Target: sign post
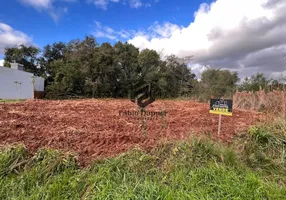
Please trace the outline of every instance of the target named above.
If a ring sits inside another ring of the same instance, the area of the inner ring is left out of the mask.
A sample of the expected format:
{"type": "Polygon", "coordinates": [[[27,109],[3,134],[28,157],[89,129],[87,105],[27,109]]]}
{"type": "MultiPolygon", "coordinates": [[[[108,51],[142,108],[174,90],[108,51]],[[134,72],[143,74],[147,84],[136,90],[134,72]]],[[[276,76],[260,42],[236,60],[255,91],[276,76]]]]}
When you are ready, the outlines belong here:
{"type": "Polygon", "coordinates": [[[221,123],[222,115],[231,116],[232,116],[233,102],[232,100],[218,99],[211,99],[210,104],[210,111],[208,111],[212,114],[218,114],[219,116],[218,131],[218,135],[220,135],[221,131],[221,123]]]}
{"type": "Polygon", "coordinates": [[[218,130],[218,134],[220,137],[221,127],[221,121],[222,115],[220,113],[219,117],[219,121],[218,130]]]}

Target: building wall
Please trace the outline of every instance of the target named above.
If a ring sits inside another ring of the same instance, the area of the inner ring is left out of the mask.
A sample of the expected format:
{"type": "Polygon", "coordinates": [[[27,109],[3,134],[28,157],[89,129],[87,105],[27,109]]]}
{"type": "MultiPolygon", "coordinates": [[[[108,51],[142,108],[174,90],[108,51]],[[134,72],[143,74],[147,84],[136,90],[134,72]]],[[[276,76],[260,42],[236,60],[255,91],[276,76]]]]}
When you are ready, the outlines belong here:
{"type": "Polygon", "coordinates": [[[33,76],[35,76],[31,73],[26,72],[14,69],[2,67],[0,67],[0,99],[29,99],[34,98],[34,89],[39,91],[44,91],[44,79],[39,77],[35,78],[34,88],[33,87],[33,76]],[[18,82],[22,84],[17,84],[14,82],[18,82]]]}
{"type": "Polygon", "coordinates": [[[34,91],[39,91],[44,92],[44,80],[45,82],[44,78],[40,77],[36,77],[35,79],[34,86],[34,91]]]}

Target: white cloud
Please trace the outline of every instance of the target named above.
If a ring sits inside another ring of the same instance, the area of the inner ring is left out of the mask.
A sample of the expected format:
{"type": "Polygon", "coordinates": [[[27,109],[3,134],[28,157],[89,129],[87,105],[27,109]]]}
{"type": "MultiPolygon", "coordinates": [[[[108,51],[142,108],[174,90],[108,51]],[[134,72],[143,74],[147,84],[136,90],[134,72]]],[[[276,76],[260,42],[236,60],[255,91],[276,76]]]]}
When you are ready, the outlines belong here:
{"type": "Polygon", "coordinates": [[[172,35],[172,34],[181,28],[182,28],[177,25],[166,22],[162,25],[161,25],[157,22],[156,21],[153,25],[148,28],[149,32],[153,33],[152,34],[152,37],[164,37],[162,38],[171,37],[172,35]]]}
{"type": "MultiPolygon", "coordinates": [[[[109,5],[109,4],[114,3],[121,3],[125,5],[126,5],[127,2],[129,4],[131,8],[139,8],[145,5],[145,7],[151,7],[151,5],[150,0],[88,0],[89,3],[93,3],[95,6],[104,10],[108,10],[107,9],[109,5]]],[[[155,1],[156,4],[159,1],[155,1]]]]}
{"type": "Polygon", "coordinates": [[[111,40],[115,40],[117,39],[117,35],[113,29],[109,27],[105,26],[102,26],[101,22],[97,21],[95,21],[95,26],[94,30],[95,29],[92,34],[97,38],[107,38],[111,40]]]}
{"type": "MultiPolygon", "coordinates": [[[[25,5],[33,7],[39,11],[44,11],[48,13],[52,18],[55,22],[58,22],[60,17],[68,12],[68,8],[66,6],[64,7],[59,7],[55,5],[59,3],[60,2],[65,3],[86,2],[90,4],[93,4],[98,8],[105,10],[107,10],[108,6],[112,3],[120,3],[125,4],[123,5],[129,4],[131,8],[139,8],[143,6],[147,7],[151,7],[151,0],[17,0],[20,2],[25,5]]],[[[159,2],[155,0],[154,3],[155,3],[159,2]]]]}
{"type": "Polygon", "coordinates": [[[22,4],[33,7],[39,11],[44,11],[48,13],[53,20],[57,23],[62,16],[67,13],[68,13],[68,8],[66,7],[60,7],[54,6],[54,3],[57,2],[63,2],[70,3],[77,2],[77,0],[19,0],[22,4]]]}
{"type": "Polygon", "coordinates": [[[27,5],[33,6],[35,8],[40,9],[44,8],[45,9],[50,8],[52,5],[53,0],[19,0],[23,3],[27,5]]]}
{"type": "Polygon", "coordinates": [[[13,29],[12,27],[6,24],[0,22],[0,55],[3,55],[5,52],[5,48],[17,46],[23,44],[32,44],[32,39],[24,33],[13,29]]]}
{"type": "Polygon", "coordinates": [[[56,23],[59,22],[60,18],[64,15],[68,13],[68,8],[66,7],[53,7],[52,9],[48,10],[48,13],[50,16],[56,23]]]}
{"type": "Polygon", "coordinates": [[[118,32],[117,32],[120,37],[124,39],[130,38],[131,35],[128,31],[122,30],[118,32]]]}
{"type": "Polygon", "coordinates": [[[279,72],[286,68],[286,63],[280,63],[276,61],[281,60],[286,53],[286,0],[218,0],[210,4],[202,4],[196,13],[194,14],[195,18],[188,27],[181,27],[175,24],[167,23],[160,25],[156,23],[149,28],[146,32],[133,35],[135,36],[128,41],[141,49],[148,48],[158,50],[163,50],[167,54],[174,54],[180,57],[194,55],[193,64],[199,64],[202,66],[208,65],[240,71],[244,76],[248,73],[255,73],[257,69],[267,73],[279,72]]]}
{"type": "Polygon", "coordinates": [[[141,1],[141,0],[130,0],[130,4],[131,8],[138,8],[144,5],[143,4],[141,1]]]}
{"type": "Polygon", "coordinates": [[[0,61],[0,66],[4,66],[4,60],[2,58],[0,61]]]}
{"type": "Polygon", "coordinates": [[[108,26],[103,26],[100,21],[95,21],[95,26],[93,32],[96,38],[97,37],[105,38],[112,39],[110,38],[120,39],[124,40],[129,39],[136,37],[140,37],[148,39],[152,37],[166,37],[171,36],[174,31],[181,28],[177,25],[173,24],[166,22],[165,23],[161,25],[157,22],[150,26],[146,31],[142,30],[137,31],[133,30],[123,30],[117,31],[108,26]]]}
{"type": "Polygon", "coordinates": [[[194,73],[198,79],[201,79],[201,76],[202,72],[206,70],[206,68],[207,70],[209,66],[205,66],[198,63],[188,66],[191,68],[193,74],[194,73]]]}
{"type": "MultiPolygon", "coordinates": [[[[109,2],[113,2],[115,1],[110,0],[89,0],[89,2],[92,2],[96,7],[101,8],[105,10],[106,10],[109,3],[109,2]]],[[[118,0],[116,1],[114,2],[118,2],[118,0]]]]}
{"type": "Polygon", "coordinates": [[[93,29],[92,34],[97,38],[106,38],[110,40],[129,39],[131,36],[131,32],[129,31],[124,30],[116,31],[110,27],[106,26],[104,26],[98,21],[93,22],[95,23],[94,30],[93,29]]]}

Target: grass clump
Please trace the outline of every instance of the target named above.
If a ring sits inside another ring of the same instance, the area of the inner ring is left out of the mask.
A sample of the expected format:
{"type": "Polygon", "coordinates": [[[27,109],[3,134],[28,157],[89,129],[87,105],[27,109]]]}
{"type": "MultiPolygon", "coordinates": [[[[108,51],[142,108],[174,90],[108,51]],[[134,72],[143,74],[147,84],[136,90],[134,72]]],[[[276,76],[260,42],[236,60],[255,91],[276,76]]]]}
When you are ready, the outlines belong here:
{"type": "Polygon", "coordinates": [[[18,103],[26,101],[25,99],[18,99],[20,100],[16,99],[11,100],[7,99],[0,99],[0,103],[18,103]]]}
{"type": "Polygon", "coordinates": [[[1,147],[0,150],[1,151],[0,158],[0,178],[1,178],[10,174],[15,173],[19,173],[25,165],[26,164],[29,157],[29,154],[27,150],[24,146],[18,145],[20,146],[8,147],[1,147]]]}
{"type": "Polygon", "coordinates": [[[248,166],[253,168],[266,174],[276,176],[282,179],[283,182],[286,183],[286,152],[285,154],[286,146],[286,120],[282,119],[271,123],[268,123],[258,126],[251,127],[248,132],[248,135],[245,135],[243,139],[244,141],[244,149],[242,157],[245,161],[248,166]]]}
{"type": "Polygon", "coordinates": [[[114,158],[96,161],[87,168],[80,169],[74,156],[57,151],[46,149],[39,150],[35,155],[31,155],[23,146],[9,147],[0,149],[0,199],[60,199],[143,199],[247,199],[285,199],[286,194],[285,181],[285,166],[283,150],[283,124],[271,124],[272,128],[268,125],[258,126],[250,128],[248,133],[237,141],[239,145],[228,146],[203,138],[192,138],[187,141],[162,144],[147,153],[138,148],[114,158]]]}

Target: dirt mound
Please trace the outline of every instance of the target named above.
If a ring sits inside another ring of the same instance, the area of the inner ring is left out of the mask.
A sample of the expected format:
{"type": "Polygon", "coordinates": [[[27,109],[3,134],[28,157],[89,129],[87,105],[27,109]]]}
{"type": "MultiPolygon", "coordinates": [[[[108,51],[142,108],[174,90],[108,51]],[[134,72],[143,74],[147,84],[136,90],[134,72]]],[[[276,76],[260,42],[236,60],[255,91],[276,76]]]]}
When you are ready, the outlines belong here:
{"type": "Polygon", "coordinates": [[[80,162],[84,165],[90,163],[92,159],[102,157],[109,157],[128,150],[138,145],[142,148],[146,149],[154,147],[160,141],[174,139],[183,139],[189,136],[192,131],[201,134],[210,134],[215,138],[225,141],[229,141],[242,130],[260,119],[261,115],[253,112],[249,112],[234,110],[233,117],[222,117],[222,132],[219,138],[217,135],[218,116],[209,114],[209,105],[190,101],[157,100],[145,110],[158,112],[167,111],[167,117],[160,116],[155,119],[146,121],[146,125],[140,120],[133,116],[129,117],[119,114],[125,111],[138,111],[136,105],[128,100],[78,100],[52,101],[36,100],[13,104],[0,104],[0,144],[15,143],[24,143],[30,150],[34,151],[42,147],[49,147],[71,152],[75,153],[79,156],[80,162]]]}

